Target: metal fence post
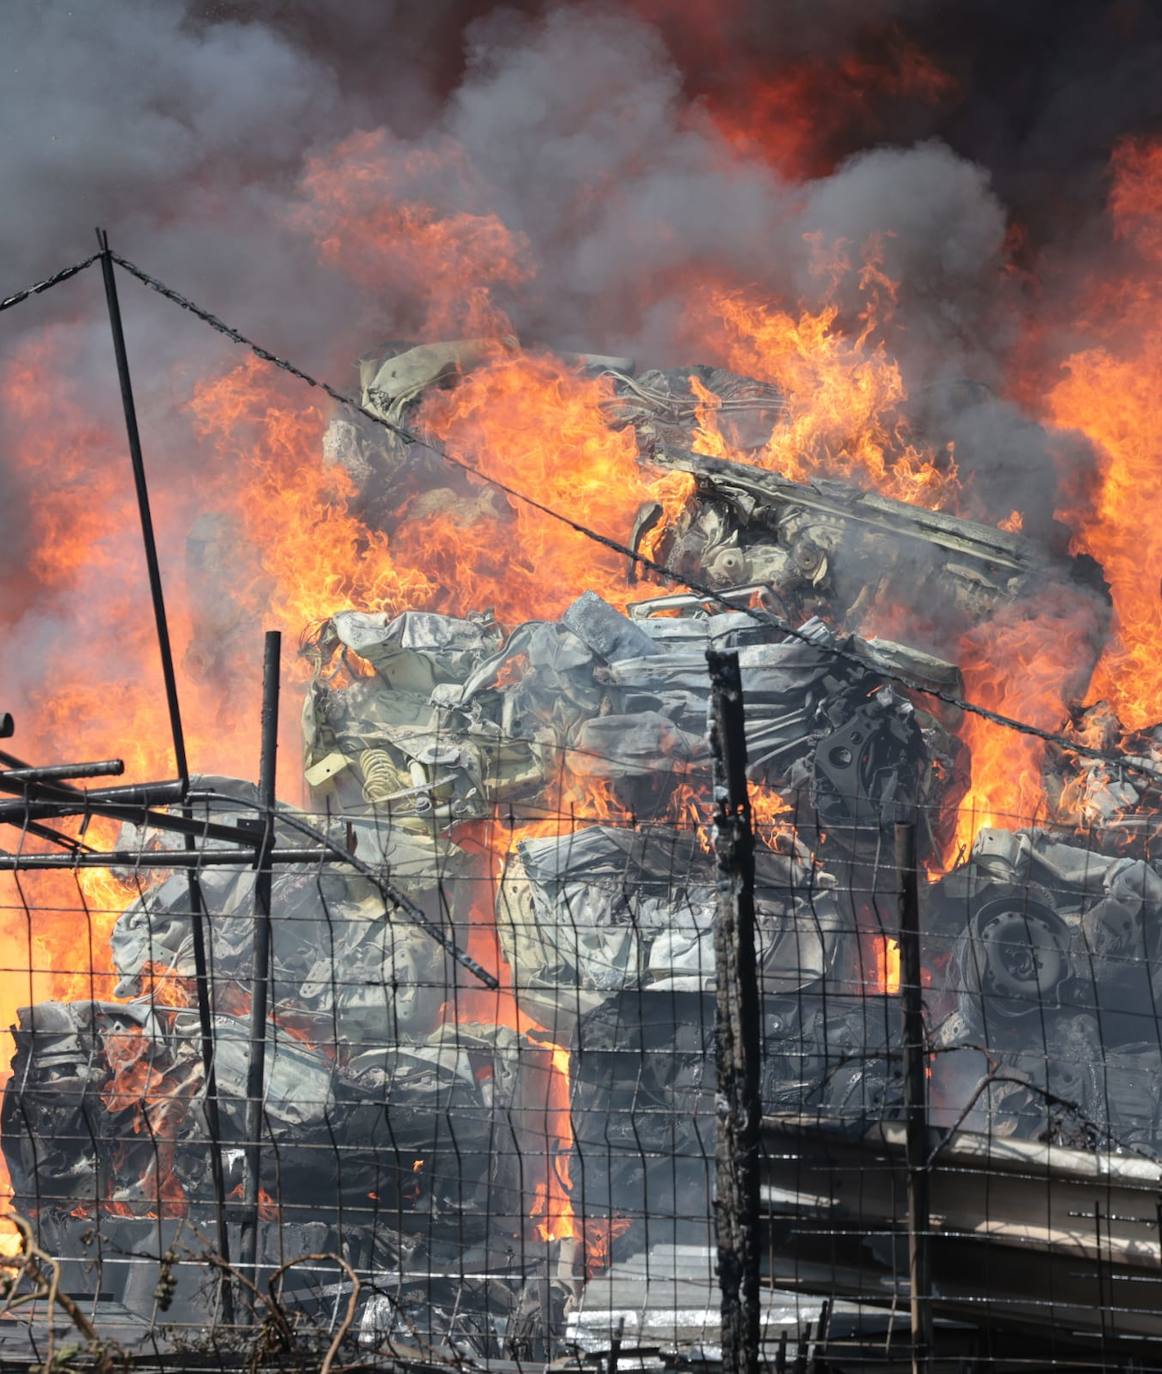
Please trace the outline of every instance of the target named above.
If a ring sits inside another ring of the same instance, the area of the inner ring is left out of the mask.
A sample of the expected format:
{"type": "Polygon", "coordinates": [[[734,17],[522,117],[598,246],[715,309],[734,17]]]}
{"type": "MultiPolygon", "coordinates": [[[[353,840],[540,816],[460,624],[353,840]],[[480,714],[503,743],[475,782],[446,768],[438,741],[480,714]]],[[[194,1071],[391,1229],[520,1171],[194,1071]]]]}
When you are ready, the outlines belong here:
{"type": "Polygon", "coordinates": [[[755,947],[754,887],[755,861],[747,786],[743,699],[738,654],[707,651],[711,688],[709,729],[714,771],[714,830],[717,867],[717,917],[715,926],[717,1115],[716,1126],[716,1215],[723,1368],[739,1374],[755,1374],[759,1367],[761,1331],[759,1292],[760,1237],[758,1169],[760,1116],[760,1019],[755,947]]]}
{"type": "MultiPolygon", "coordinates": [[[[100,260],[120,388],[165,692],[177,773],[182,785],[184,803],[190,776],[162,579],[113,262],[107,234],[99,229],[100,260]]],[[[229,1261],[229,1244],[221,1147],[221,1130],[212,1021],[213,1009],[205,926],[206,913],[198,873],[192,866],[187,874],[195,972],[195,995],[199,1018],[204,1084],[204,1105],[209,1136],[211,1174],[217,1205],[217,1243],[222,1260],[229,1261]]],[[[233,1305],[229,1284],[221,1285],[222,1311],[228,1324],[233,1323],[233,1305]]],[[[195,840],[187,833],[184,843],[188,854],[195,854],[195,840]]],[[[183,804],[183,815],[188,822],[192,817],[191,809],[183,804]]]]}
{"type": "Polygon", "coordinates": [[[262,733],[259,792],[263,811],[258,823],[262,832],[256,839],[257,872],[254,894],[254,928],[243,1178],[243,1210],[239,1246],[241,1270],[252,1282],[256,1282],[261,1164],[261,1133],[263,1118],[271,957],[271,898],[273,865],[270,857],[274,841],[281,635],[278,631],[268,631],[265,638],[262,709],[262,733]]]}
{"type": "Polygon", "coordinates": [[[929,1247],[930,1215],[929,1203],[927,1087],[919,913],[919,881],[915,824],[895,825],[895,858],[899,884],[899,928],[903,1027],[910,1301],[913,1373],[920,1374],[927,1370],[932,1348],[931,1277],[929,1247]]]}

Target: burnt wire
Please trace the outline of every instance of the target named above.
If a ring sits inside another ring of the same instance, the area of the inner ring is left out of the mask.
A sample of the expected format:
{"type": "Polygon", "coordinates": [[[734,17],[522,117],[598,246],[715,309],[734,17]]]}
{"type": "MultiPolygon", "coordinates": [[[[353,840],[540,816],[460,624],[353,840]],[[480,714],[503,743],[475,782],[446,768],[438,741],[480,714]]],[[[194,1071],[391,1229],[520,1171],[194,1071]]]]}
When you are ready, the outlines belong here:
{"type": "MultiPolygon", "coordinates": [[[[350,865],[375,885],[385,899],[401,910],[454,958],[490,989],[495,989],[498,985],[494,977],[450,939],[410,898],[388,883],[380,873],[335,842],[331,837],[306,822],[284,812],[278,812],[277,821],[286,824],[313,839],[332,853],[336,861],[350,865]]],[[[197,789],[190,795],[192,800],[210,799],[226,802],[232,805],[247,805],[260,812],[265,809],[262,803],[233,797],[228,794],[197,789]]]]}
{"type": "MultiPolygon", "coordinates": [[[[739,606],[719,591],[675,571],[610,536],[604,535],[495,477],[486,474],[449,452],[446,446],[371,411],[354,398],[259,345],[209,311],[114,252],[112,260],[152,290],[196,316],[219,333],[249,349],[258,358],[319,389],[340,404],[385,429],[403,441],[426,448],[451,465],[666,580],[678,584],[730,612],[745,614],[759,624],[772,625],[783,633],[843,661],[866,669],[866,661],[838,645],[822,644],[771,613],[739,606]]],[[[878,673],[885,680],[1011,730],[1059,746],[1075,754],[1158,779],[1160,771],[1128,757],[1090,747],[1056,732],[1016,719],[938,689],[913,682],[905,676],[884,668],[878,673]]]]}
{"type": "Polygon", "coordinates": [[[43,280],[0,299],[0,312],[5,311],[27,300],[30,296],[40,294],[82,272],[99,259],[100,253],[92,255],[81,262],[61,270],[43,280]]]}

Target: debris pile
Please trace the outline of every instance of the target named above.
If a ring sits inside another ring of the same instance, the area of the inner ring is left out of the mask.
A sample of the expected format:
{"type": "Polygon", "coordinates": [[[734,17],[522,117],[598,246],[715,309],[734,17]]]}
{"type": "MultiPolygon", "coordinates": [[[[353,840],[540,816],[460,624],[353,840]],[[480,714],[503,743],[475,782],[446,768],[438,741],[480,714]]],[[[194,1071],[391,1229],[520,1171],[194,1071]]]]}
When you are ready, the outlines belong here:
{"type": "MultiPolygon", "coordinates": [[[[714,905],[706,648],[739,651],[757,842],[756,908],[763,1000],[763,1108],[865,1125],[901,1111],[896,992],[884,970],[895,910],[890,828],[911,818],[934,873],[950,853],[970,764],[959,735],[963,678],[955,662],[871,630],[922,597],[947,641],[1047,587],[1093,586],[1092,568],[1050,555],[1020,536],[828,482],[794,483],[758,461],[783,403],[772,387],[710,369],[635,374],[627,360],[577,357],[574,366],[607,378],[606,422],[634,434],[642,463],[688,474],[690,495],[676,518],[651,502],[635,513],[625,539],[692,585],[633,601],[634,564],[623,611],[588,591],[556,619],[501,626],[487,606],[463,618],[407,608],[394,616],[341,608],[303,641],[311,675],[303,713],[305,805],[276,814],[275,834],[299,843],[304,817],[353,861],[275,872],[262,1166],[266,1262],[293,1248],[284,1228],[379,1278],[363,1315],[369,1340],[418,1327],[460,1354],[492,1356],[543,1348],[589,1273],[646,1245],[704,1243],[714,1119],[714,905]],[[706,392],[716,397],[716,433],[754,466],[696,452],[706,392]],[[475,984],[453,952],[466,949],[499,977],[496,993],[475,984]],[[442,1275],[418,1296],[415,1275],[442,1275]]],[[[1162,1151],[1156,999],[1162,995],[1162,882],[1144,849],[1156,816],[1148,791],[1058,750],[1047,762],[1056,829],[986,830],[924,897],[935,1114],[1022,1138],[1162,1151]],[[1077,819],[1118,821],[1139,849],[1081,842],[1077,819]]],[[[2,1129],[18,1203],[67,1240],[95,1217],[209,1219],[214,1206],[197,1011],[188,877],[149,869],[149,853],[174,838],[139,830],[138,896],[112,930],[120,1000],[42,1004],[22,1010],[2,1129]]],[[[241,1195],[256,872],[225,862],[207,840],[197,876],[207,915],[215,1057],[227,1194],[241,1195]]],[[[365,520],[386,529],[432,485],[433,454],[374,425],[337,418],[324,451],[358,483],[365,520]]],[[[494,357],[498,345],[462,340],[367,360],[362,372],[367,411],[414,426],[424,395],[494,357]]],[[[195,779],[195,814],[233,823],[254,818],[255,789],[228,779],[195,779]]],[[[1155,761],[1157,731],[1129,739],[1095,707],[1074,729],[1155,761]]],[[[451,495],[466,505],[499,499],[467,479],[451,495]]]]}

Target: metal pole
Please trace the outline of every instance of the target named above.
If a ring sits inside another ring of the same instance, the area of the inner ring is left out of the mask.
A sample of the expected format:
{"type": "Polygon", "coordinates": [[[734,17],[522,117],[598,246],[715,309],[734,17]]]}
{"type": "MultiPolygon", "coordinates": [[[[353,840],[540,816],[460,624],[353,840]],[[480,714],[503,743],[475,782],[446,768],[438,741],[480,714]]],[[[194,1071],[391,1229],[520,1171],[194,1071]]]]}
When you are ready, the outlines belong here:
{"type": "MultiPolygon", "coordinates": [[[[11,854],[0,850],[0,871],[71,870],[78,868],[122,868],[144,872],[163,869],[187,869],[192,865],[204,862],[211,868],[234,866],[253,867],[262,857],[258,850],[216,850],[208,858],[200,854],[191,856],[183,851],[169,851],[153,853],[143,856],[140,851],[95,851],[59,854],[11,854]]],[[[323,848],[308,849],[277,848],[267,855],[270,864],[307,865],[314,866],[336,862],[333,852],[323,848]]],[[[58,841],[69,837],[54,836],[51,831],[48,836],[58,841]]]]}
{"type": "MultiPolygon", "coordinates": [[[[100,816],[122,820],[143,829],[155,829],[182,834],[192,840],[216,840],[253,847],[253,834],[240,825],[234,826],[196,820],[185,805],[181,816],[150,809],[153,803],[143,797],[122,801],[104,800],[100,795],[90,794],[91,800],[77,799],[55,800],[55,794],[48,794],[49,800],[0,801],[0,824],[22,825],[25,820],[62,819],[71,816],[100,816]]],[[[193,843],[185,846],[193,861],[199,860],[201,856],[193,843]]],[[[167,805],[164,799],[156,804],[167,805]]]]}
{"type": "MultiPolygon", "coordinates": [[[[180,802],[185,794],[181,780],[164,781],[121,785],[96,789],[79,789],[66,782],[37,783],[33,785],[38,796],[78,803],[74,813],[79,813],[88,802],[96,801],[122,803],[133,805],[164,805],[180,802]]],[[[10,769],[30,769],[34,766],[8,752],[0,750],[0,762],[10,769]]]]}
{"type": "Polygon", "coordinates": [[[188,783],[189,773],[164,596],[141,445],[113,265],[107,234],[102,230],[97,230],[102,270],[119,380],[142,534],[177,771],[183,783],[188,783]]]}
{"type": "Polygon", "coordinates": [[[913,1374],[926,1374],[931,1356],[933,1338],[929,1241],[930,1229],[926,1061],[922,998],[922,968],[919,915],[919,877],[916,853],[916,831],[914,823],[895,825],[895,858],[899,884],[899,925],[905,1076],[906,1146],[910,1304],[913,1374]]]}
{"type": "Polygon", "coordinates": [[[758,1168],[760,1119],[760,1017],[755,948],[754,885],[754,844],[747,787],[743,700],[738,654],[707,651],[711,689],[709,729],[714,771],[715,816],[714,832],[717,867],[717,917],[715,927],[717,1115],[715,1208],[721,1311],[722,1365],[733,1374],[758,1374],[761,1336],[759,1293],[760,1242],[758,1168]]]}
{"type": "Polygon", "coordinates": [[[240,1235],[239,1260],[243,1274],[253,1283],[257,1276],[257,1249],[267,1023],[270,978],[272,866],[270,856],[274,839],[281,633],[268,631],[265,638],[263,683],[259,798],[263,808],[255,885],[252,978],[244,1149],[243,1212],[240,1235]]]}
{"type": "MultiPolygon", "coordinates": [[[[113,263],[107,232],[97,229],[101,265],[125,419],[170,725],[176,769],[184,795],[189,785],[189,770],[162,581],[113,263]]],[[[197,875],[191,871],[188,881],[192,937],[205,1092],[205,1109],[211,1149],[211,1171],[217,1206],[217,1239],[222,1260],[229,1261],[228,1235],[220,1144],[220,1118],[214,1059],[213,1025],[204,924],[204,907],[197,875]]],[[[221,1289],[224,1316],[229,1323],[233,1320],[231,1291],[224,1280],[221,1289]]],[[[187,835],[186,848],[193,851],[196,842],[187,835]]]]}
{"type": "Polygon", "coordinates": [[[101,761],[9,769],[0,773],[0,790],[27,791],[24,785],[82,778],[121,776],[124,772],[124,764],[121,759],[101,761]]]}

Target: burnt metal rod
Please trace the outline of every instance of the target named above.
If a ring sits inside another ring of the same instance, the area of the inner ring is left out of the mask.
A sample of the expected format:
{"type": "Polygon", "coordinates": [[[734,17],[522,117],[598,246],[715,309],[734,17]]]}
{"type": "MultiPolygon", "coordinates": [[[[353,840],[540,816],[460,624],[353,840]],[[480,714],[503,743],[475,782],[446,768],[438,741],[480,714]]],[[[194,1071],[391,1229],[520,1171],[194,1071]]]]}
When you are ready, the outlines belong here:
{"type": "Polygon", "coordinates": [[[930,1230],[927,1089],[919,910],[919,881],[915,824],[895,825],[895,857],[899,886],[899,927],[905,1078],[906,1148],[910,1308],[913,1374],[926,1374],[932,1354],[933,1333],[929,1241],[930,1230]]]}
{"type": "MultiPolygon", "coordinates": [[[[26,769],[35,766],[22,759],[5,751],[0,750],[0,764],[13,769],[26,769]]],[[[79,790],[71,787],[66,783],[60,783],[56,785],[58,791],[71,794],[77,794],[79,790]]]]}
{"type": "MultiPolygon", "coordinates": [[[[193,835],[187,830],[184,835],[182,856],[187,860],[187,882],[190,907],[192,947],[195,969],[195,993],[199,1022],[200,1044],[205,1090],[203,1099],[209,1137],[211,1176],[216,1205],[215,1217],[218,1252],[225,1265],[229,1267],[230,1257],[229,1219],[227,1211],[225,1173],[221,1145],[222,1135],[218,1084],[216,1076],[216,1046],[213,1027],[213,1008],[205,934],[206,914],[200,875],[206,852],[199,849],[193,835]]],[[[222,1318],[227,1326],[233,1326],[235,1319],[234,1294],[227,1267],[220,1271],[219,1294],[222,1318]]],[[[191,808],[184,804],[182,820],[187,823],[193,819],[191,808]]]]}
{"type": "Polygon", "coordinates": [[[120,776],[124,773],[124,763],[119,758],[101,761],[33,767],[13,768],[0,773],[0,789],[24,791],[27,784],[60,781],[81,778],[120,776]]]}
{"type": "MultiPolygon", "coordinates": [[[[29,784],[33,794],[31,799],[34,803],[72,806],[72,814],[81,814],[92,803],[138,806],[167,805],[179,802],[184,794],[181,781],[164,781],[84,790],[61,783],[29,784]]],[[[21,811],[27,803],[23,801],[0,802],[0,812],[7,810],[21,811]]]]}
{"type": "MultiPolygon", "coordinates": [[[[274,844],[281,633],[269,630],[265,636],[261,730],[259,798],[263,808],[261,839],[257,847],[257,873],[254,894],[254,925],[245,1128],[245,1144],[243,1186],[243,1210],[239,1241],[240,1271],[253,1285],[256,1281],[261,1155],[267,1037],[267,1013],[271,976],[271,912],[272,866],[270,857],[274,844]]],[[[258,1320],[258,1313],[252,1309],[252,1319],[258,1320]]]]}
{"type": "MultiPolygon", "coordinates": [[[[189,768],[161,573],[114,269],[107,232],[97,229],[101,265],[132,468],[176,768],[184,796],[189,787],[189,768]]],[[[191,869],[188,877],[190,913],[207,1110],[207,1124],[211,1140],[212,1176],[216,1194],[218,1243],[223,1261],[229,1263],[226,1205],[220,1155],[220,1132],[214,1064],[214,1045],[204,927],[204,907],[197,874],[191,869]]],[[[221,1288],[223,1315],[232,1322],[232,1294],[224,1278],[221,1288]]],[[[185,848],[192,854],[195,849],[195,838],[186,831],[185,848]]]]}
{"type": "MultiPolygon", "coordinates": [[[[334,841],[325,832],[289,813],[282,813],[279,818],[283,825],[297,830],[308,838],[316,840],[327,847],[338,861],[349,865],[368,879],[385,898],[385,905],[389,903],[401,910],[420,928],[434,940],[453,958],[490,990],[496,990],[500,985],[498,979],[463,950],[438,926],[434,924],[412,900],[385,880],[383,874],[334,841]]],[[[219,793],[199,791],[190,795],[198,800],[220,798],[232,800],[219,793]]]]}
{"type": "Polygon", "coordinates": [[[619,1374],[620,1354],[624,1331],[625,1319],[623,1314],[619,1317],[618,1324],[611,1337],[606,1368],[606,1374],[619,1374]]]}
{"type": "MultiPolygon", "coordinates": [[[[77,853],[95,853],[95,848],[72,836],[66,835],[51,828],[37,823],[25,817],[19,822],[22,829],[31,834],[77,853]]],[[[23,770],[34,766],[10,754],[0,750],[0,762],[12,769],[23,770]]],[[[74,789],[62,785],[59,790],[71,795],[74,789]]]]}
{"type": "Polygon", "coordinates": [[[0,822],[20,826],[28,820],[60,819],[76,815],[99,816],[128,822],[142,828],[150,828],[184,835],[193,840],[208,840],[253,846],[253,834],[242,828],[199,819],[187,814],[175,815],[138,806],[98,801],[83,805],[71,802],[29,800],[15,803],[0,803],[0,822]]]}
{"type": "MultiPolygon", "coordinates": [[[[145,872],[155,869],[179,869],[254,866],[261,857],[261,850],[251,848],[197,853],[192,857],[183,850],[144,854],[140,851],[122,851],[45,854],[40,853],[20,854],[0,852],[0,870],[11,871],[86,868],[117,868],[145,872]]],[[[279,848],[268,851],[270,864],[309,865],[340,862],[331,851],[323,848],[286,849],[279,848]]]]}
{"type": "Polygon", "coordinates": [[[28,833],[77,854],[90,853],[96,853],[95,848],[76,838],[35,822],[29,822],[21,828],[28,833]]]}
{"type": "Polygon", "coordinates": [[[105,292],[115,354],[142,535],[177,772],[184,786],[188,787],[189,772],[166,609],[142,450],[111,251],[106,232],[98,228],[97,233],[105,292]]]}
{"type": "Polygon", "coordinates": [[[760,1227],[759,1223],[760,1021],[756,963],[754,895],[755,863],[746,771],[746,746],[741,678],[737,652],[706,651],[710,680],[709,731],[714,773],[714,838],[717,867],[717,910],[715,928],[716,1011],[716,1186],[717,1262],[721,1301],[722,1368],[742,1374],[757,1374],[760,1364],[760,1227]]]}

